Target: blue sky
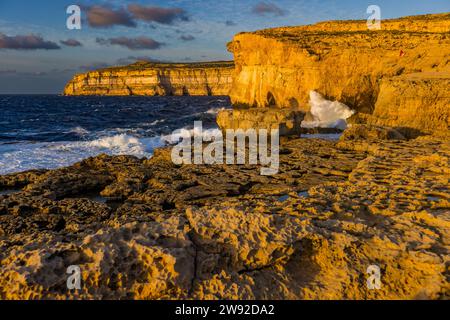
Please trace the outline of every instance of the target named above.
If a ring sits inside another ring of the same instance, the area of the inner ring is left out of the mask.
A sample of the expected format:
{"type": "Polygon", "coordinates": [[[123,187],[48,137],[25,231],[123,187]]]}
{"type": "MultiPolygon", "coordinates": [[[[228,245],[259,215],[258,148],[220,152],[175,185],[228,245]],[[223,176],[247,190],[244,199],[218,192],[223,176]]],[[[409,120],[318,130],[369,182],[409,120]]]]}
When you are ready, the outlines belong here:
{"type": "Polygon", "coordinates": [[[325,20],[348,19],[367,19],[366,8],[373,3],[380,6],[383,19],[417,14],[450,12],[450,0],[420,0],[314,0],[310,1],[296,0],[268,1],[262,0],[210,0],[124,1],[112,0],[106,1],[46,0],[36,1],[14,0],[0,0],[0,93],[60,93],[65,84],[75,73],[98,67],[131,63],[138,58],[166,61],[207,61],[232,59],[231,54],[226,51],[226,44],[238,32],[278,26],[308,24],[325,20]],[[68,30],[66,26],[66,8],[73,3],[82,6],[82,30],[68,30]],[[87,15],[95,9],[104,10],[114,16],[106,21],[87,15]],[[38,47],[32,50],[23,50],[32,43],[38,47]],[[69,40],[68,45],[60,42],[69,40]]]}

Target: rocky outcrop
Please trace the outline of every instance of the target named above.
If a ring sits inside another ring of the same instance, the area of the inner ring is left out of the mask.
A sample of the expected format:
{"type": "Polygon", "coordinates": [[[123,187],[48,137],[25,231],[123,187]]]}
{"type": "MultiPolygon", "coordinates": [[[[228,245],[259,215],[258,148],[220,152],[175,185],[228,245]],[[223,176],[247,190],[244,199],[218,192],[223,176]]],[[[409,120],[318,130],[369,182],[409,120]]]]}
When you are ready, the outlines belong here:
{"type": "Polygon", "coordinates": [[[253,108],[249,109],[245,109],[223,110],[218,113],[217,119],[217,123],[222,130],[230,129],[235,130],[241,129],[245,131],[249,129],[266,129],[270,135],[271,130],[275,129],[279,130],[279,134],[283,136],[288,135],[299,135],[301,131],[301,124],[304,118],[304,113],[298,110],[286,109],[260,109],[253,108]]]}
{"type": "Polygon", "coordinates": [[[414,136],[416,130],[425,133],[433,133],[439,135],[450,135],[450,72],[424,72],[405,75],[384,79],[380,83],[380,91],[375,106],[373,114],[367,117],[367,123],[398,127],[398,130],[403,131],[406,136],[414,136]]]}
{"type": "MultiPolygon", "coordinates": [[[[330,22],[307,27],[282,28],[238,35],[230,46],[236,57],[237,78],[231,94],[234,103],[257,107],[220,112],[218,121],[222,128],[272,128],[283,124],[295,132],[307,106],[309,90],[316,90],[330,99],[341,101],[359,111],[359,121],[367,123],[351,125],[338,141],[290,137],[281,139],[279,172],[272,176],[261,176],[259,165],[177,165],[172,162],[170,148],[156,150],[152,159],[140,159],[130,156],[100,156],[87,159],[70,167],[47,171],[43,170],[0,176],[0,299],[370,299],[449,299],[448,265],[450,250],[450,191],[448,181],[450,173],[450,144],[446,136],[425,136],[407,140],[404,135],[414,128],[428,132],[445,131],[448,120],[447,86],[448,82],[448,15],[384,21],[382,31],[364,31],[363,22],[330,22]],[[81,289],[67,289],[68,266],[79,266],[81,273],[81,289]],[[372,291],[367,285],[369,265],[380,268],[381,288],[372,291]],[[396,128],[385,127],[386,122],[396,128]]],[[[104,83],[100,88],[117,88],[104,83]]]]}
{"type": "MultiPolygon", "coordinates": [[[[0,189],[20,189],[0,197],[0,299],[338,299],[448,299],[449,220],[450,191],[448,183],[450,151],[450,142],[432,137],[423,137],[413,140],[391,140],[389,135],[374,133],[361,138],[353,134],[346,135],[338,142],[314,139],[282,138],[279,173],[270,177],[260,175],[258,165],[174,165],[170,159],[170,149],[159,149],[151,160],[125,156],[111,157],[102,155],[62,169],[0,176],[0,189]],[[79,266],[81,273],[81,289],[72,291],[66,287],[68,266],[79,266]],[[381,289],[369,290],[367,268],[372,265],[379,266],[381,273],[381,289]]],[[[365,127],[360,132],[383,132],[382,128],[365,127]]]]}
{"type": "Polygon", "coordinates": [[[353,124],[345,130],[341,137],[341,140],[349,141],[354,140],[405,140],[405,137],[401,133],[394,129],[387,127],[369,125],[359,124],[353,124]]]}
{"type": "Polygon", "coordinates": [[[109,68],[76,75],[66,86],[64,90],[64,95],[117,95],[121,96],[136,95],[150,96],[161,95],[228,95],[232,84],[233,78],[234,66],[233,62],[187,63],[186,64],[170,63],[157,63],[139,62],[129,66],[109,68]]]}
{"type": "Polygon", "coordinates": [[[327,99],[340,101],[360,113],[373,114],[375,118],[373,122],[381,125],[404,126],[426,131],[448,129],[448,86],[450,66],[450,14],[408,17],[392,20],[382,20],[382,30],[372,31],[367,30],[366,21],[332,21],[309,26],[277,28],[236,35],[228,47],[235,57],[236,75],[230,95],[233,103],[238,106],[292,108],[308,111],[309,92],[313,90],[323,94],[327,99]]]}

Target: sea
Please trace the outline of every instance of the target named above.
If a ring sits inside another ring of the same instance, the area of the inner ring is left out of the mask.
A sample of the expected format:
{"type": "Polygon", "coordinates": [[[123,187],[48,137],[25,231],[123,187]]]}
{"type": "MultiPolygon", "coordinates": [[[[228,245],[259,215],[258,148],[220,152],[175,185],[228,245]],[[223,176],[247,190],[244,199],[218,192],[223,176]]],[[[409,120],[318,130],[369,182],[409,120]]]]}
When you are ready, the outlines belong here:
{"type": "Polygon", "coordinates": [[[143,97],[134,96],[124,97],[70,97],[55,95],[0,95],[0,175],[35,169],[52,169],[70,165],[86,158],[104,153],[111,155],[133,155],[137,157],[151,157],[154,149],[171,143],[179,136],[192,131],[195,121],[201,121],[206,134],[213,134],[218,130],[215,119],[219,110],[231,108],[229,97],[185,96],[143,97]]]}

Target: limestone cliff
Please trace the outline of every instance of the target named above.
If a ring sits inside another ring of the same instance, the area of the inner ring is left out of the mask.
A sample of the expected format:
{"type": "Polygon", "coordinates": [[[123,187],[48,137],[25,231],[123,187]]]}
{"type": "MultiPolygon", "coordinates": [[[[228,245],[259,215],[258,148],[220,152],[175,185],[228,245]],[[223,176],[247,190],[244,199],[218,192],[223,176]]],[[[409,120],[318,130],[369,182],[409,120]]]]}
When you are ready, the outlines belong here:
{"type": "Polygon", "coordinates": [[[450,73],[441,72],[443,73],[436,72],[430,73],[422,72],[384,79],[380,83],[380,90],[373,114],[367,117],[367,122],[371,124],[378,124],[399,127],[410,136],[414,136],[414,132],[407,132],[416,129],[418,129],[425,133],[434,133],[440,135],[449,135],[450,115],[450,73]]]}
{"type": "Polygon", "coordinates": [[[448,86],[450,70],[450,14],[416,16],[382,21],[381,30],[369,31],[365,21],[334,21],[299,27],[285,27],[238,34],[228,46],[235,58],[236,74],[230,96],[234,104],[257,107],[297,108],[304,111],[309,111],[308,99],[310,90],[315,90],[331,100],[337,100],[360,112],[374,115],[371,121],[382,125],[403,126],[427,131],[437,129],[448,128],[450,118],[448,114],[448,86]],[[413,80],[409,74],[417,74],[413,80]],[[426,114],[426,118],[416,119],[426,114]]]}
{"type": "Polygon", "coordinates": [[[64,95],[143,95],[147,96],[162,95],[228,95],[233,79],[234,63],[230,62],[186,63],[187,64],[138,62],[129,66],[108,68],[76,75],[66,86],[64,91],[64,95]]]}

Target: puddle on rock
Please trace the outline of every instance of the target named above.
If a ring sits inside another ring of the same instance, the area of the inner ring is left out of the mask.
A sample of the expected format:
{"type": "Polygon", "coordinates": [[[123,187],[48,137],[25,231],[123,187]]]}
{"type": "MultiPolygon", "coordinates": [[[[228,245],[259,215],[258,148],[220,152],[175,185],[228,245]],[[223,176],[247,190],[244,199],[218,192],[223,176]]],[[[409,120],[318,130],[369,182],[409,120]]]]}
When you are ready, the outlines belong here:
{"type": "MultiPolygon", "coordinates": [[[[283,195],[279,197],[278,197],[277,201],[282,202],[284,202],[289,199],[289,195],[283,195]]],[[[298,195],[300,197],[309,197],[309,195],[308,191],[301,191],[303,192],[299,192],[298,195]]]]}
{"type": "Polygon", "coordinates": [[[113,198],[104,197],[98,194],[86,194],[82,195],[78,195],[69,198],[74,199],[88,199],[95,202],[104,204],[113,209],[114,210],[116,209],[124,203],[124,201],[113,198]]]}
{"type": "Polygon", "coordinates": [[[20,192],[22,190],[18,189],[9,189],[5,190],[0,190],[0,196],[5,195],[9,195],[20,192]]]}
{"type": "Polygon", "coordinates": [[[89,195],[91,196],[86,196],[87,199],[97,202],[101,203],[105,203],[106,204],[108,200],[108,198],[98,195],[89,195]]]}
{"type": "Polygon", "coordinates": [[[100,195],[93,195],[88,197],[88,199],[89,199],[96,202],[105,204],[111,208],[115,210],[116,209],[123,204],[124,201],[113,198],[104,197],[100,195]]]}
{"type": "Polygon", "coordinates": [[[321,139],[335,141],[339,140],[342,135],[342,133],[331,133],[327,134],[323,133],[318,133],[316,134],[303,134],[302,133],[301,138],[312,139],[321,139]]]}
{"type": "Polygon", "coordinates": [[[301,191],[303,192],[299,192],[298,195],[298,196],[303,197],[309,197],[309,195],[308,191],[301,191]]]}

